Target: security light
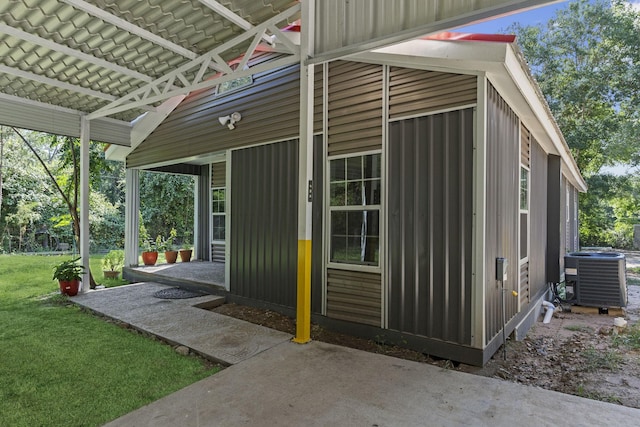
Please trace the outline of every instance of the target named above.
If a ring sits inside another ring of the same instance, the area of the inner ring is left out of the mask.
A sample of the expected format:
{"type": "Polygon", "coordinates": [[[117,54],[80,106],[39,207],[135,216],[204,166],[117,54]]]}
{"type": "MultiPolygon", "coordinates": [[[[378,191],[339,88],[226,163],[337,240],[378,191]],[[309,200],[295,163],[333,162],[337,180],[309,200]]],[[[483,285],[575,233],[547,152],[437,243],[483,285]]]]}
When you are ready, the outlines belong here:
{"type": "Polygon", "coordinates": [[[219,121],[221,125],[226,126],[231,130],[235,129],[235,123],[241,120],[242,116],[239,112],[235,112],[230,115],[219,117],[219,121]]]}

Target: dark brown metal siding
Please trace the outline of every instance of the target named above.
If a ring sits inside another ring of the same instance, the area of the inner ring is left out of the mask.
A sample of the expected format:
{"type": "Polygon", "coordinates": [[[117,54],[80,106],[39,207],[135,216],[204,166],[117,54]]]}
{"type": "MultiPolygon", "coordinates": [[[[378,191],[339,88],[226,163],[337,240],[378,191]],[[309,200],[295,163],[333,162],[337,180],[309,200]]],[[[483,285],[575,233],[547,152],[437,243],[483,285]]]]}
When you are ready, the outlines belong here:
{"type": "Polygon", "coordinates": [[[569,218],[569,233],[568,252],[575,251],[579,251],[579,244],[578,201],[578,192],[576,188],[571,184],[567,181],[569,188],[570,201],[569,208],[570,213],[569,218]]]}
{"type": "Polygon", "coordinates": [[[530,232],[529,265],[529,279],[532,297],[538,295],[546,285],[547,227],[547,207],[548,159],[546,153],[533,138],[531,144],[530,200],[529,212],[530,232]]]}
{"type": "Polygon", "coordinates": [[[567,187],[568,183],[565,177],[562,175],[561,182],[561,211],[561,245],[562,251],[561,255],[570,251],[569,243],[570,239],[569,235],[570,229],[570,223],[568,218],[567,207],[567,187]]]}
{"type": "Polygon", "coordinates": [[[197,231],[199,235],[197,251],[197,260],[203,260],[210,261],[210,247],[211,243],[210,222],[210,207],[211,197],[209,181],[210,179],[210,165],[203,165],[197,181],[198,199],[197,225],[197,231]]]}
{"type": "Polygon", "coordinates": [[[381,326],[381,313],[382,309],[381,296],[381,274],[333,269],[328,269],[327,274],[327,316],[331,318],[376,326],[381,326]]]}
{"type": "Polygon", "coordinates": [[[319,65],[314,67],[314,133],[323,132],[323,104],[324,100],[323,93],[323,65],[319,65]]]}
{"type": "MultiPolygon", "coordinates": [[[[211,185],[213,188],[226,187],[226,162],[216,162],[211,165],[212,169],[211,174],[211,185]]],[[[217,262],[225,262],[226,257],[225,250],[225,243],[216,242],[211,244],[211,260],[217,262]]]]}
{"type": "Polygon", "coordinates": [[[212,187],[226,187],[226,162],[218,162],[213,164],[212,165],[212,187]]]}
{"type": "Polygon", "coordinates": [[[389,79],[389,114],[391,119],[465,106],[476,103],[477,93],[477,76],[420,70],[405,68],[391,67],[389,79]]]}
{"type": "MultiPolygon", "coordinates": [[[[529,302],[531,297],[530,280],[530,262],[532,254],[532,244],[528,241],[529,237],[528,231],[531,226],[531,213],[529,209],[529,214],[520,214],[520,243],[521,247],[520,256],[526,251],[528,260],[521,263],[520,267],[519,290],[519,295],[520,305],[523,306],[529,302]]],[[[522,123],[520,126],[520,164],[530,169],[529,180],[530,191],[532,186],[531,181],[531,133],[522,123]]]]}
{"type": "Polygon", "coordinates": [[[383,77],[382,66],[342,61],[329,63],[328,113],[328,156],[379,149],[382,147],[382,133],[383,77]]]}
{"type": "Polygon", "coordinates": [[[529,168],[530,168],[531,164],[531,135],[528,129],[523,125],[521,125],[521,164],[529,168]]]}
{"type": "Polygon", "coordinates": [[[390,123],[388,191],[389,196],[388,211],[389,300],[388,307],[389,329],[462,344],[471,344],[471,285],[472,233],[473,108],[390,123]]]}
{"type": "Polygon", "coordinates": [[[232,294],[294,308],[296,291],[297,246],[298,152],[298,140],[293,140],[232,151],[231,164],[231,216],[230,257],[227,261],[230,265],[230,290],[232,294]]]}
{"type": "MultiPolygon", "coordinates": [[[[485,306],[486,344],[502,330],[502,292],[495,279],[495,259],[500,256],[508,259],[508,279],[504,284],[505,290],[517,290],[519,277],[519,259],[518,236],[520,162],[519,153],[519,119],[494,88],[490,85],[487,91],[487,148],[486,152],[487,192],[486,232],[485,251],[486,257],[485,274],[485,306]]],[[[517,298],[510,297],[511,292],[506,292],[506,320],[512,318],[517,312],[517,298]]]]}
{"type": "Polygon", "coordinates": [[[312,206],[312,254],[311,277],[311,296],[312,312],[321,314],[322,308],[324,270],[323,261],[323,194],[324,182],[323,167],[324,163],[323,152],[323,135],[315,135],[314,140],[313,181],[312,206]]]}
{"type": "Polygon", "coordinates": [[[547,221],[546,282],[559,283],[560,281],[564,258],[562,251],[562,224],[565,218],[562,216],[561,187],[561,157],[554,155],[548,155],[547,168],[547,221]]]}
{"type": "Polygon", "coordinates": [[[214,90],[209,90],[187,97],[148,138],[127,157],[127,167],[135,167],[187,157],[201,155],[263,142],[274,141],[290,138],[296,138],[299,133],[299,66],[296,65],[265,73],[255,75],[253,84],[247,88],[217,96],[214,90]],[[236,111],[241,113],[242,119],[232,131],[218,122],[219,117],[228,115],[236,111]]]}
{"type": "Polygon", "coordinates": [[[531,297],[529,263],[525,262],[520,265],[519,271],[520,291],[518,296],[521,306],[524,306],[530,302],[531,297]]]}

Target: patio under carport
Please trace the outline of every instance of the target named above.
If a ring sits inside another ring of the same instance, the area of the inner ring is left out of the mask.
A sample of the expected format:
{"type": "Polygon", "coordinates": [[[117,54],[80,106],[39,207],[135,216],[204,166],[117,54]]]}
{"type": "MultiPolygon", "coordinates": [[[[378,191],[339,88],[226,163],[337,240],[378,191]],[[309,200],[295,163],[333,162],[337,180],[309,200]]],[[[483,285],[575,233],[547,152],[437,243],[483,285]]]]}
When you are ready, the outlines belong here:
{"type": "Polygon", "coordinates": [[[106,426],[181,426],[260,425],[351,425],[456,426],[463,425],[486,426],[532,426],[565,424],[582,425],[636,425],[640,415],[640,410],[476,375],[320,342],[298,345],[290,342],[290,335],[199,308],[215,304],[215,295],[175,300],[156,299],[153,294],[168,287],[155,283],[142,283],[127,286],[87,292],[73,299],[74,303],[118,320],[142,331],[156,335],[174,345],[186,346],[196,353],[231,366],[216,374],[111,422],[106,426]]]}

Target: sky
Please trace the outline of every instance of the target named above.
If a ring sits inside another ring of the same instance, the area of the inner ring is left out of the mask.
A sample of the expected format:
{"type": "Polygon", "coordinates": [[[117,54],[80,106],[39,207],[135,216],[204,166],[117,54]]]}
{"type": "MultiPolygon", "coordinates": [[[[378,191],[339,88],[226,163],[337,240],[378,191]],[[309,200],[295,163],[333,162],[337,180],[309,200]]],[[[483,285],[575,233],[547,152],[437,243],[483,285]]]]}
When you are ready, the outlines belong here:
{"type": "MultiPolygon", "coordinates": [[[[453,31],[457,32],[480,33],[493,33],[500,32],[507,29],[513,23],[518,22],[523,25],[534,25],[547,22],[551,18],[555,16],[556,12],[560,9],[566,9],[570,1],[561,1],[559,2],[529,10],[524,12],[517,13],[493,19],[482,23],[458,28],[453,31]]],[[[631,0],[627,2],[640,12],[640,0],[631,0]]]]}

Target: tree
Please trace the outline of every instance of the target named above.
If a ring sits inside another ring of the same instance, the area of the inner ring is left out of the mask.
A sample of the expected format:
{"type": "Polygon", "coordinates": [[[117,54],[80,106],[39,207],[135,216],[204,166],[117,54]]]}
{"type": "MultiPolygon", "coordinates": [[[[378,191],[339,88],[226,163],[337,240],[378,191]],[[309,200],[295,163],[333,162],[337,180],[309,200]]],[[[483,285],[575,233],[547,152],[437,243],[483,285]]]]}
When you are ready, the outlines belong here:
{"type": "MultiPolygon", "coordinates": [[[[34,155],[46,173],[57,194],[67,208],[76,243],[79,247],[81,233],[80,228],[79,198],[80,186],[79,140],[69,137],[59,137],[55,135],[44,136],[49,139],[48,154],[52,157],[58,157],[58,162],[52,165],[47,162],[34,144],[30,141],[16,128],[12,127],[13,132],[18,136],[34,155]]],[[[100,172],[110,169],[105,163],[101,154],[102,150],[96,148],[94,143],[90,152],[90,184],[96,185],[99,180],[100,172]]],[[[90,286],[93,290],[97,286],[90,270],[90,286]]]]}
{"type": "Polygon", "coordinates": [[[150,172],[143,171],[140,175],[140,208],[143,222],[151,238],[160,235],[167,236],[172,228],[176,229],[181,242],[187,241],[192,242],[193,236],[194,201],[194,180],[192,176],[150,172]]]}
{"type": "Polygon", "coordinates": [[[580,200],[581,240],[585,243],[600,245],[619,243],[621,239],[616,239],[614,231],[622,232],[625,228],[617,217],[612,203],[627,199],[625,206],[638,206],[637,193],[620,193],[620,181],[602,174],[602,167],[622,164],[632,167],[640,165],[640,55],[640,15],[625,2],[599,0],[593,1],[579,0],[570,3],[567,9],[559,10],[554,18],[544,25],[532,26],[514,26],[510,30],[516,33],[518,42],[549,104],[581,171],[589,185],[589,193],[582,195],[580,200]]]}

